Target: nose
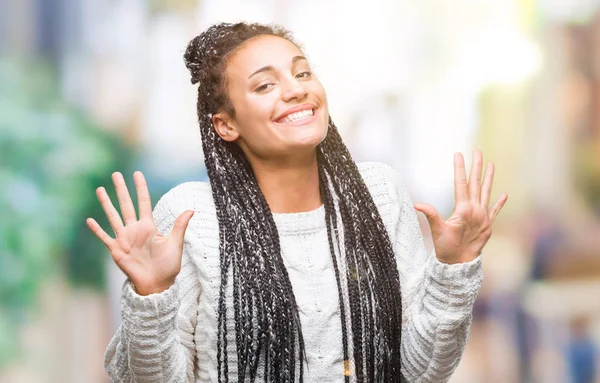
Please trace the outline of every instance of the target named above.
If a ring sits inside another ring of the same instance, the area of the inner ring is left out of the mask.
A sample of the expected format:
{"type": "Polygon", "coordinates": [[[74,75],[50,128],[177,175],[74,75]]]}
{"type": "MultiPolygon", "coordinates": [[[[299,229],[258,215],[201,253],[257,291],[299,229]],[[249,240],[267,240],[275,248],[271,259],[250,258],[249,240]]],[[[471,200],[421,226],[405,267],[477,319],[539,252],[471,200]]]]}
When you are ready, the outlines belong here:
{"type": "Polygon", "coordinates": [[[303,84],[298,81],[295,77],[291,77],[293,78],[288,78],[284,80],[282,86],[283,90],[282,95],[282,99],[286,102],[294,99],[301,100],[307,96],[308,92],[303,84]]]}

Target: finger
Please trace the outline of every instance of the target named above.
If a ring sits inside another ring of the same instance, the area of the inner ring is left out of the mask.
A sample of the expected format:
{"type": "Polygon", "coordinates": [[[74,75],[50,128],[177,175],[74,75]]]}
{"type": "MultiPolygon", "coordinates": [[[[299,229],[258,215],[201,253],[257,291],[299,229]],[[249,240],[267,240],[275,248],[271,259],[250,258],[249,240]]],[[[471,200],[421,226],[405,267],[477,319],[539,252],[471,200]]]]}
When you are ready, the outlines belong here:
{"type": "Polygon", "coordinates": [[[487,165],[484,179],[481,191],[481,200],[480,202],[481,204],[487,211],[488,207],[493,183],[494,173],[495,168],[493,163],[489,162],[488,161],[487,165]]]}
{"type": "Polygon", "coordinates": [[[109,250],[113,247],[112,246],[114,239],[107,234],[96,221],[92,218],[88,218],[86,221],[87,225],[90,229],[100,240],[109,250]]]}
{"type": "Polygon", "coordinates": [[[464,161],[462,153],[455,153],[454,158],[454,172],[455,194],[455,199],[456,203],[463,202],[467,200],[468,198],[467,181],[466,177],[464,161]]]}
{"type": "Polygon", "coordinates": [[[494,221],[497,215],[506,202],[508,198],[508,197],[507,193],[502,193],[496,202],[491,209],[489,213],[489,217],[491,221],[494,221]]]}
{"type": "Polygon", "coordinates": [[[149,192],[145,178],[142,172],[136,171],[133,176],[137,192],[138,201],[139,217],[140,219],[145,218],[152,218],[152,209],[151,200],[149,192]]]}
{"type": "Polygon", "coordinates": [[[112,178],[116,191],[122,215],[126,225],[133,222],[137,221],[136,213],[126,184],[122,174],[120,172],[116,172],[112,174],[112,178]]]}
{"type": "Polygon", "coordinates": [[[106,215],[110,225],[113,229],[114,233],[118,235],[118,234],[124,227],[123,223],[119,214],[113,205],[104,187],[99,187],[96,191],[97,196],[106,215]]]}
{"type": "Polygon", "coordinates": [[[475,150],[473,154],[473,158],[471,166],[471,170],[469,178],[468,186],[469,192],[469,197],[471,201],[480,204],[481,173],[482,169],[482,154],[480,150],[475,150]]]}
{"type": "Polygon", "coordinates": [[[437,233],[440,229],[440,228],[443,223],[443,221],[436,209],[432,206],[428,204],[424,203],[417,203],[413,205],[415,209],[423,213],[426,217],[429,223],[431,230],[432,234],[437,233]]]}
{"type": "Polygon", "coordinates": [[[176,220],[172,231],[171,236],[176,242],[180,249],[183,247],[184,238],[187,227],[190,220],[194,214],[194,210],[188,210],[181,214],[176,220]]]}

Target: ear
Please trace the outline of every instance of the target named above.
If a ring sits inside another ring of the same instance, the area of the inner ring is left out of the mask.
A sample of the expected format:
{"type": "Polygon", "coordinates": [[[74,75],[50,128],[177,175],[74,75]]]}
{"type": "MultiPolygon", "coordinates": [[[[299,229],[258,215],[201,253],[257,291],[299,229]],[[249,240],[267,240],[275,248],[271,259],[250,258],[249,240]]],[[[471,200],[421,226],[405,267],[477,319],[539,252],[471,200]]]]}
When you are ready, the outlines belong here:
{"type": "Polygon", "coordinates": [[[226,141],[231,142],[235,141],[239,136],[239,132],[231,122],[228,116],[222,113],[218,113],[213,115],[211,119],[213,125],[216,132],[222,139],[226,141]]]}

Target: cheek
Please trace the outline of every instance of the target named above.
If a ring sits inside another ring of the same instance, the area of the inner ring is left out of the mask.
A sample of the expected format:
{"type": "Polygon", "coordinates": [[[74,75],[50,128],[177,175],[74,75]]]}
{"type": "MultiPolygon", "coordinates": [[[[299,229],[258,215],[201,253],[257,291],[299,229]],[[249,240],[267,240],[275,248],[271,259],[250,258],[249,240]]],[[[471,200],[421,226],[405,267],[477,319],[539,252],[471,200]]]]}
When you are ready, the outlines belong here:
{"type": "Polygon", "coordinates": [[[322,84],[318,80],[314,80],[312,88],[311,86],[311,92],[316,95],[319,100],[325,105],[327,104],[327,97],[326,92],[322,84]]]}
{"type": "Polygon", "coordinates": [[[267,95],[262,95],[249,98],[248,109],[248,113],[253,120],[265,121],[269,122],[274,112],[274,108],[276,104],[275,95],[269,94],[267,95]]]}
{"type": "Polygon", "coordinates": [[[315,88],[314,93],[318,99],[320,103],[321,109],[321,114],[322,112],[321,118],[326,122],[328,122],[329,117],[328,113],[328,104],[327,95],[324,88],[319,84],[319,86],[315,88]]]}
{"type": "Polygon", "coordinates": [[[241,137],[246,144],[256,153],[261,153],[264,155],[278,149],[281,143],[289,140],[285,132],[281,131],[271,120],[273,113],[273,109],[272,104],[263,99],[248,103],[246,110],[238,115],[237,118],[240,129],[241,137]]]}
{"type": "Polygon", "coordinates": [[[236,111],[236,119],[238,121],[242,135],[243,134],[261,135],[264,129],[264,125],[269,123],[273,112],[272,103],[271,103],[264,99],[254,98],[250,98],[247,102],[236,111]]]}

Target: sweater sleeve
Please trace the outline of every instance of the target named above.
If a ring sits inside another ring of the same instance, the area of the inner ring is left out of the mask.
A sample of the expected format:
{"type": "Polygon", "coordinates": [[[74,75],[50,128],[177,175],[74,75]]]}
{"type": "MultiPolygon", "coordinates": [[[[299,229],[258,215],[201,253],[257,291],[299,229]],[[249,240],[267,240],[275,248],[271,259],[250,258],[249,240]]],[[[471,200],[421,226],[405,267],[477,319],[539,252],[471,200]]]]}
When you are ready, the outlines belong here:
{"type": "Polygon", "coordinates": [[[394,171],[393,180],[400,210],[399,218],[396,223],[394,244],[400,277],[403,310],[402,331],[402,372],[407,381],[416,383],[447,382],[457,366],[463,354],[469,334],[473,306],[482,282],[481,254],[472,262],[456,264],[444,264],[436,258],[435,249],[428,254],[418,222],[416,212],[408,190],[399,174],[394,171]]]}
{"type": "MultiPolygon", "coordinates": [[[[200,288],[196,270],[190,255],[190,247],[187,238],[193,223],[193,217],[185,234],[181,269],[173,286],[161,293],[141,296],[136,293],[128,281],[124,284],[121,299],[121,324],[109,344],[105,354],[105,370],[113,382],[194,382],[194,368],[196,355],[194,337],[200,288]]],[[[166,195],[156,205],[153,215],[158,230],[164,235],[170,235],[177,213],[167,202],[166,195]]]]}

